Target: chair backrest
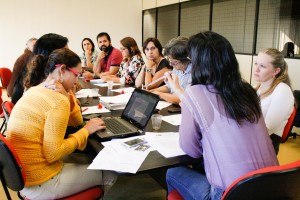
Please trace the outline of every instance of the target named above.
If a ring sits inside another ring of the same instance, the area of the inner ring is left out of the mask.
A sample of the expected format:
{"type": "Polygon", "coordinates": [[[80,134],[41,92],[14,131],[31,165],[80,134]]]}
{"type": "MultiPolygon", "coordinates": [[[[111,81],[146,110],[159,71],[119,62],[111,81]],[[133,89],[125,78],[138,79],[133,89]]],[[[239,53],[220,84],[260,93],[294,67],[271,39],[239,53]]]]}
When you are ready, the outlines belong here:
{"type": "Polygon", "coordinates": [[[299,190],[300,186],[300,160],[289,164],[278,166],[269,167],[253,171],[241,177],[229,186],[223,195],[221,200],[229,200],[252,199],[258,200],[275,199],[300,199],[300,194],[299,190]]]}
{"type": "Polygon", "coordinates": [[[4,137],[0,133],[0,170],[1,178],[2,184],[6,184],[2,187],[7,187],[14,191],[18,191],[22,189],[23,189],[26,180],[24,170],[22,170],[22,165],[20,160],[18,156],[10,142],[4,137]]]}
{"type": "Polygon", "coordinates": [[[7,68],[3,67],[5,68],[0,68],[0,77],[2,85],[2,87],[6,88],[8,85],[10,81],[12,74],[11,70],[8,68],[7,68]]]}
{"type": "MultiPolygon", "coordinates": [[[[1,104],[2,105],[3,101],[2,96],[2,89],[0,87],[0,106],[1,104]]],[[[1,106],[0,107],[0,115],[3,111],[2,106],[1,106]]]]}
{"type": "Polygon", "coordinates": [[[289,134],[293,126],[293,122],[296,115],[296,107],[294,107],[294,108],[291,115],[290,116],[286,125],[285,126],[282,137],[281,138],[280,142],[283,143],[287,140],[289,134]]]}
{"type": "Polygon", "coordinates": [[[8,101],[4,101],[2,104],[2,108],[5,116],[6,122],[7,123],[9,119],[11,113],[14,106],[14,104],[12,102],[8,101]]]}

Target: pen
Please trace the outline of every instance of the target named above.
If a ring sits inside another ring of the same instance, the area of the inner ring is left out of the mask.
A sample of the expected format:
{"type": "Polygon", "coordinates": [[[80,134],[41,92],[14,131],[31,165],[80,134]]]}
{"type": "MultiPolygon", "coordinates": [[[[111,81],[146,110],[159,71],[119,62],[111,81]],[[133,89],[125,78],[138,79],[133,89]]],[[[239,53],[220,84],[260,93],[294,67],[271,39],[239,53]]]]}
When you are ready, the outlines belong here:
{"type": "Polygon", "coordinates": [[[158,81],[162,81],[161,80],[166,78],[166,73],[172,74],[172,70],[171,72],[166,72],[164,76],[163,76],[148,84],[147,87],[148,87],[158,82],[158,81]]]}
{"type": "Polygon", "coordinates": [[[87,110],[89,109],[87,108],[86,108],[82,110],[82,113],[86,111],[87,110]]]}

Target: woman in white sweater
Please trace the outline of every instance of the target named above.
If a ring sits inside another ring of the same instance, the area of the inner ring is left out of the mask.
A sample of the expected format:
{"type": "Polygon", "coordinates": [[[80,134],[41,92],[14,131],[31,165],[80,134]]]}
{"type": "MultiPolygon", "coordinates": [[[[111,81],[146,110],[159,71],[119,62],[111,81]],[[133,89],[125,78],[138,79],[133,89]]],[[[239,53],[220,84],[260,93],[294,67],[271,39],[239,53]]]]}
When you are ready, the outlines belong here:
{"type": "Polygon", "coordinates": [[[292,91],[288,74],[288,66],[284,59],[284,56],[277,49],[270,48],[260,51],[257,57],[255,64],[254,76],[254,80],[258,82],[257,91],[258,95],[260,96],[261,102],[262,111],[268,131],[272,140],[276,153],[278,155],[280,140],[285,126],[292,112],[294,104],[294,97],[292,91]]]}

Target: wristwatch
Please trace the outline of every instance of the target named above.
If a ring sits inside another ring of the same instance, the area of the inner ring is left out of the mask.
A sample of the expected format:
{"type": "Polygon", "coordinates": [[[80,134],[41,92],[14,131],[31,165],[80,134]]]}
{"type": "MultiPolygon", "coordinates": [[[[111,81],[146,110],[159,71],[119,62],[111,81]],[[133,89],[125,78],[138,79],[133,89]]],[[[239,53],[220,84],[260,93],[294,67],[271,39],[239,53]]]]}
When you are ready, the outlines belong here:
{"type": "Polygon", "coordinates": [[[97,79],[98,78],[99,78],[95,72],[93,75],[93,78],[97,79]]]}
{"type": "Polygon", "coordinates": [[[152,68],[146,68],[146,72],[152,72],[152,68]]]}

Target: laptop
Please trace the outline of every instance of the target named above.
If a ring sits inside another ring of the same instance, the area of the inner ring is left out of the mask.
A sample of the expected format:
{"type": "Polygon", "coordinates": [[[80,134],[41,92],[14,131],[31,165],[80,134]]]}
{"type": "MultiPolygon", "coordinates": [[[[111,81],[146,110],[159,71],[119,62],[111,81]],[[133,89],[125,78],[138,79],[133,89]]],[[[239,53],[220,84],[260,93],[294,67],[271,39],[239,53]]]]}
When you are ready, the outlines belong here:
{"type": "Polygon", "coordinates": [[[114,138],[127,137],[137,135],[143,133],[144,130],[156,107],[156,106],[160,99],[158,95],[139,89],[135,89],[133,92],[120,117],[114,117],[102,118],[106,125],[106,130],[97,131],[96,134],[98,136],[102,139],[110,139],[114,138]]]}

